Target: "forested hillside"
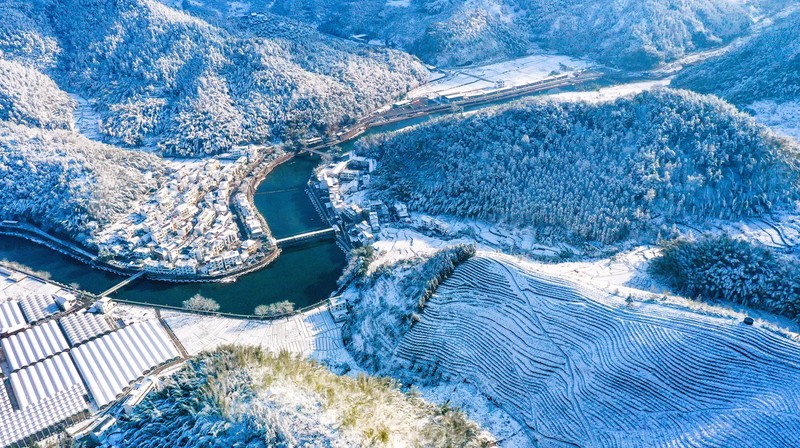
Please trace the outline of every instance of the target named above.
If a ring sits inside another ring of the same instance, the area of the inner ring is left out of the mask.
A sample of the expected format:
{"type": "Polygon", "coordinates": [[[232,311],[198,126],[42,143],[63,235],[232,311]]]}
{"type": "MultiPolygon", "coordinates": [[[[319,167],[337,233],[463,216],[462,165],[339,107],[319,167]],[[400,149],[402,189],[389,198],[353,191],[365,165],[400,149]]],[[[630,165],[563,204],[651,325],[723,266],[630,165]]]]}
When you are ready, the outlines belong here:
{"type": "Polygon", "coordinates": [[[157,179],[165,171],[162,161],[153,155],[125,150],[89,140],[73,131],[73,115],[74,101],[51,80],[31,66],[0,59],[0,220],[21,220],[32,223],[43,229],[66,234],[82,242],[97,225],[106,223],[120,214],[130,212],[143,197],[157,186],[157,179]]]}
{"type": "Polygon", "coordinates": [[[301,17],[319,25],[322,30],[344,36],[363,34],[385,41],[388,45],[409,50],[427,62],[445,65],[458,65],[490,59],[516,56],[531,50],[537,46],[571,55],[587,56],[609,64],[631,68],[640,68],[681,57],[688,52],[715,46],[748,32],[756,16],[770,13],[787,3],[773,0],[732,1],[728,0],[651,0],[639,1],[575,0],[554,2],[547,0],[423,0],[398,1],[369,0],[276,0],[269,10],[291,17],[301,17]]]}
{"type": "Polygon", "coordinates": [[[611,243],[632,238],[654,239],[657,232],[682,219],[729,218],[765,213],[798,197],[798,147],[779,139],[728,104],[714,98],[683,91],[660,90],[601,104],[528,100],[465,118],[445,118],[402,132],[382,136],[364,144],[361,151],[374,155],[382,161],[371,188],[373,195],[408,202],[411,209],[437,214],[449,214],[542,229],[571,241],[592,240],[611,243]]]}
{"type": "Polygon", "coordinates": [[[668,243],[663,251],[651,264],[651,272],[678,292],[692,298],[727,301],[784,315],[796,320],[800,314],[800,260],[795,256],[781,254],[767,247],[723,235],[719,236],[707,236],[697,240],[681,240],[668,243]]]}
{"type": "Polygon", "coordinates": [[[73,91],[95,101],[102,120],[100,132],[111,142],[134,146],[155,145],[168,154],[199,155],[224,151],[238,143],[269,141],[324,132],[339,124],[351,122],[369,111],[383,105],[425,79],[426,70],[416,59],[397,51],[370,48],[328,37],[296,22],[272,15],[234,19],[219,27],[151,0],[128,0],[101,2],[86,0],[43,0],[26,3],[7,2],[0,10],[0,48],[3,57],[44,69],[57,81],[63,90],[73,91]]]}
{"type": "Polygon", "coordinates": [[[42,229],[66,234],[82,242],[97,225],[105,224],[124,213],[128,213],[150,192],[156,188],[158,178],[164,171],[162,161],[153,155],[130,151],[91,141],[76,133],[64,130],[49,130],[18,125],[0,120],[0,220],[22,220],[36,225],[42,229]]]}
{"type": "Polygon", "coordinates": [[[745,105],[762,100],[769,100],[779,102],[800,100],[800,37],[800,12],[796,12],[779,21],[742,45],[720,57],[710,59],[701,64],[689,67],[679,73],[673,81],[673,85],[691,89],[699,92],[715,94],[737,104],[745,105]]]}
{"type": "Polygon", "coordinates": [[[163,390],[152,393],[128,415],[123,415],[118,422],[115,447],[181,447],[372,447],[379,446],[472,447],[489,446],[493,441],[473,422],[467,419],[462,412],[447,406],[437,406],[409,393],[405,393],[391,380],[361,375],[357,377],[335,375],[316,362],[295,358],[285,352],[276,355],[265,353],[256,348],[226,346],[212,353],[201,354],[168,380],[163,390]]]}
{"type": "Polygon", "coordinates": [[[75,106],[74,102],[65,92],[61,91],[51,79],[33,68],[11,61],[0,59],[0,121],[10,121],[14,123],[50,129],[70,129],[74,126],[72,113],[75,106]]]}

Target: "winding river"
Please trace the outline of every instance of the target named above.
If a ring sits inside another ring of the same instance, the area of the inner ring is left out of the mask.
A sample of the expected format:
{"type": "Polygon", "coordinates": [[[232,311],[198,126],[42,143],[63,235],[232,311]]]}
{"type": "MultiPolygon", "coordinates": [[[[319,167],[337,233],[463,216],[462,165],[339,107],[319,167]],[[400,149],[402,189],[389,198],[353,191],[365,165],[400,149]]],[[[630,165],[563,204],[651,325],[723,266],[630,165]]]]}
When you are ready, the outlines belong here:
{"type": "MultiPolygon", "coordinates": [[[[224,313],[251,314],[256,306],[286,300],[294,302],[296,308],[305,307],[325,299],[336,287],[336,282],[346,263],[345,253],[332,241],[321,241],[284,249],[280,256],[266,268],[243,276],[233,283],[171,283],[139,279],[112,295],[117,298],[156,304],[180,306],[183,301],[198,293],[217,301],[224,313]]],[[[323,228],[325,224],[319,216],[305,192],[306,182],[319,159],[298,156],[274,169],[259,186],[254,197],[257,208],[265,216],[273,233],[276,238],[323,228]]],[[[0,259],[19,263],[34,271],[47,272],[52,279],[67,284],[75,284],[81,289],[98,294],[121,281],[123,277],[90,268],[85,264],[45,247],[20,238],[0,235],[0,259]]]]}

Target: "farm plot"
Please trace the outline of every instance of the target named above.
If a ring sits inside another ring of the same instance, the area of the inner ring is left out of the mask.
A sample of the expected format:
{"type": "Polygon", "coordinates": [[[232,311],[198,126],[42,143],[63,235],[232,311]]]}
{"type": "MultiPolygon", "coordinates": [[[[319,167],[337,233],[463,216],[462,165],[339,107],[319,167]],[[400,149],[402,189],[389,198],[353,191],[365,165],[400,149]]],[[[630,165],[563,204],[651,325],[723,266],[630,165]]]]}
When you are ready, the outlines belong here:
{"type": "Polygon", "coordinates": [[[649,304],[626,305],[624,301],[556,278],[544,276],[503,256],[482,254],[460,265],[434,294],[421,317],[393,353],[413,372],[428,376],[434,370],[453,383],[470,382],[521,424],[531,441],[541,446],[648,447],[714,446],[800,446],[800,344],[758,327],[750,327],[735,321],[649,304]]]}
{"type": "Polygon", "coordinates": [[[412,99],[428,97],[433,98],[446,97],[454,95],[469,96],[487,93],[505,88],[518,87],[551,78],[557,74],[571,73],[587,69],[593,66],[590,62],[559,55],[538,54],[493,64],[449,70],[445,70],[446,75],[425,85],[413,90],[407,94],[407,98],[412,99]]]}

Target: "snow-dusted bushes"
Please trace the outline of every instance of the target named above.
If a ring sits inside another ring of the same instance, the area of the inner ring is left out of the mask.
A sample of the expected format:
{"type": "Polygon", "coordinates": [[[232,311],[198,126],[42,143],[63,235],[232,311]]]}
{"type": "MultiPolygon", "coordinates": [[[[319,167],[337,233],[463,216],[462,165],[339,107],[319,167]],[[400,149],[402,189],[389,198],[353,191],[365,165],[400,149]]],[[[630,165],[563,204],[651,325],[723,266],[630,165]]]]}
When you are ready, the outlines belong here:
{"type": "Polygon", "coordinates": [[[375,255],[374,248],[368,245],[353,250],[348,258],[348,263],[338,281],[337,284],[341,287],[348,284],[352,281],[356,281],[357,284],[362,284],[366,279],[370,264],[374,261],[375,255]]]}
{"type": "Polygon", "coordinates": [[[45,8],[45,2],[41,1],[0,0],[0,59],[10,60],[39,69],[53,67],[60,52],[59,44],[52,34],[52,30],[48,23],[45,8]]]}
{"type": "Polygon", "coordinates": [[[374,372],[382,374],[398,374],[393,371],[393,366],[385,366],[380,363],[392,351],[415,322],[439,284],[451,274],[457,265],[474,256],[476,248],[471,245],[457,245],[440,251],[431,257],[404,261],[397,264],[381,266],[374,271],[361,283],[348,288],[343,295],[349,306],[350,311],[342,331],[345,345],[360,365],[374,372]]]}
{"type": "Polygon", "coordinates": [[[199,311],[214,312],[220,310],[220,305],[214,300],[203,296],[199,294],[195,294],[195,295],[188,299],[182,302],[182,306],[187,309],[199,311]]]}
{"type": "Polygon", "coordinates": [[[702,237],[697,240],[680,240],[668,243],[661,254],[651,262],[650,271],[681,294],[702,299],[723,300],[773,312],[797,319],[800,314],[800,262],[796,257],[775,253],[772,249],[724,235],[702,237]]]}
{"type": "Polygon", "coordinates": [[[267,305],[259,305],[254,309],[254,313],[256,316],[273,317],[288,315],[294,311],[294,303],[286,300],[282,301],[267,305]]]}
{"type": "Polygon", "coordinates": [[[88,0],[65,0],[49,4],[48,13],[64,56],[58,67],[59,78],[88,98],[96,99],[102,119],[101,132],[115,142],[136,146],[145,143],[155,143],[168,154],[201,155],[224,151],[239,143],[274,141],[295,134],[305,137],[347,123],[388,102],[424,80],[428,71],[417,60],[400,52],[363,46],[330,38],[298,23],[271,15],[215,20],[214,24],[151,0],[128,0],[98,3],[88,0]]]}
{"type": "Polygon", "coordinates": [[[256,348],[225,346],[213,353],[202,354],[173,376],[161,391],[152,393],[129,415],[122,415],[117,423],[119,447],[154,447],[237,446],[260,447],[325,446],[447,446],[476,447],[489,442],[477,426],[459,411],[431,404],[413,395],[404,393],[391,380],[361,375],[357,377],[335,375],[317,363],[296,358],[285,352],[271,356],[256,348]]]}
{"type": "Polygon", "coordinates": [[[449,214],[534,227],[568,240],[590,240],[611,243],[632,238],[653,238],[657,232],[682,219],[731,218],[767,212],[797,197],[798,148],[779,139],[725,102],[684,91],[662,90],[599,104],[529,100],[465,118],[449,117],[402,132],[380,136],[360,149],[382,160],[371,187],[374,195],[407,202],[411,208],[435,214],[449,214]]]}

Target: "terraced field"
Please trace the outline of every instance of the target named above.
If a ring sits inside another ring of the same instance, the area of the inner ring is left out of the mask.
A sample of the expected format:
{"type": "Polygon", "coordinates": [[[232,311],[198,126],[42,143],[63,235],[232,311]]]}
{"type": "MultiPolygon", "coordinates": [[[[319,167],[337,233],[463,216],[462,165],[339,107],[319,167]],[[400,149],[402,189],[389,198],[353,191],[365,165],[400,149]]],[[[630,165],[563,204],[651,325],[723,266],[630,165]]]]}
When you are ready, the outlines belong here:
{"type": "Polygon", "coordinates": [[[451,380],[472,382],[523,426],[533,442],[542,447],[663,447],[800,446],[800,344],[773,333],[730,320],[696,314],[659,305],[626,305],[623,300],[539,274],[504,257],[482,254],[460,265],[431,299],[420,319],[401,342],[393,356],[405,360],[410,370],[435,368],[451,380]]]}

